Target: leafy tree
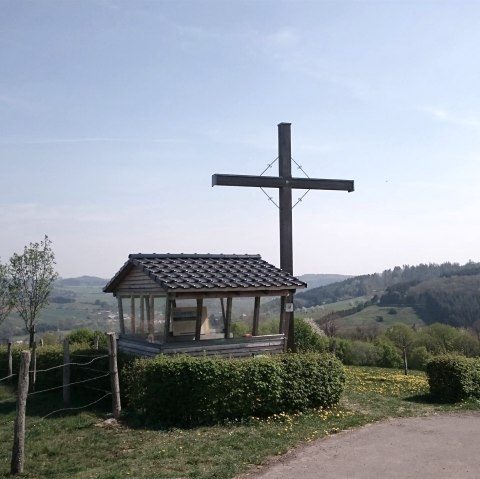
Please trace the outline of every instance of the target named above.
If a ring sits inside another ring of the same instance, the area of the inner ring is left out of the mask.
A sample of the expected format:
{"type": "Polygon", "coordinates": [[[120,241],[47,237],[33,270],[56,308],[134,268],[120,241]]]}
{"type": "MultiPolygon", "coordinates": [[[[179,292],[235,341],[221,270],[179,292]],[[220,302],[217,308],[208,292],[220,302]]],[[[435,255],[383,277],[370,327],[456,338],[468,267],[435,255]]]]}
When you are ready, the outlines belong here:
{"type": "Polygon", "coordinates": [[[12,277],[12,290],[15,300],[15,306],[25,325],[25,328],[30,337],[30,347],[32,347],[35,339],[35,327],[39,319],[39,313],[48,303],[48,298],[52,289],[53,283],[58,276],[54,269],[55,261],[54,253],[51,247],[51,242],[46,235],[44,240],[38,243],[29,243],[29,245],[24,247],[23,255],[15,253],[10,259],[10,265],[12,277]]]}
{"type": "Polygon", "coordinates": [[[12,294],[11,285],[11,277],[10,272],[8,266],[0,263],[0,324],[2,323],[11,311],[14,305],[14,299],[12,294]]]}
{"type": "Polygon", "coordinates": [[[402,351],[403,355],[403,360],[405,376],[408,374],[408,369],[407,352],[410,348],[414,341],[415,337],[415,332],[408,326],[402,323],[396,323],[386,331],[385,336],[398,348],[402,351]]]}

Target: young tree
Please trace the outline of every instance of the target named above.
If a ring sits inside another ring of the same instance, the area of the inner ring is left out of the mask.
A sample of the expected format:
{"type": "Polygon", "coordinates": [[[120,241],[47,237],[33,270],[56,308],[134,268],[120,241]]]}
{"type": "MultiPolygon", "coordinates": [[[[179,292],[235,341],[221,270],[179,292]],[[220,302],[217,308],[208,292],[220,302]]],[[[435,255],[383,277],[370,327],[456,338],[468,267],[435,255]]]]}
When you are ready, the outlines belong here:
{"type": "Polygon", "coordinates": [[[410,327],[405,324],[401,323],[397,323],[386,330],[385,336],[392,341],[393,344],[402,351],[403,354],[404,372],[406,376],[408,372],[407,352],[410,348],[415,339],[415,333],[410,327]]]}
{"type": "Polygon", "coordinates": [[[11,277],[10,272],[8,266],[0,263],[0,324],[2,323],[11,311],[14,305],[14,302],[11,287],[11,277]]]}
{"type": "Polygon", "coordinates": [[[25,324],[25,328],[30,337],[30,347],[32,347],[35,339],[35,327],[39,319],[39,313],[48,303],[48,298],[55,280],[58,276],[54,269],[55,261],[55,257],[51,247],[51,242],[46,235],[44,240],[39,243],[30,243],[27,247],[25,245],[23,254],[19,254],[15,253],[10,259],[10,265],[12,277],[12,289],[15,300],[15,306],[18,312],[25,324]]]}

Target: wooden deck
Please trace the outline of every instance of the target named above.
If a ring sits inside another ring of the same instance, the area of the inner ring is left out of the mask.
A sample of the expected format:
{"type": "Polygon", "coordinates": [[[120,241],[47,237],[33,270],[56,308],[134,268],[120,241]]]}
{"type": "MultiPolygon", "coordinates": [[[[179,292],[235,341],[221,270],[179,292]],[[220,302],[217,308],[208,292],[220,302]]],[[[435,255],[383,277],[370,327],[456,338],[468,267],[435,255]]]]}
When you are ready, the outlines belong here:
{"type": "Polygon", "coordinates": [[[175,342],[163,344],[157,343],[149,343],[137,337],[129,335],[120,335],[118,342],[118,346],[121,351],[133,355],[143,357],[153,357],[160,354],[172,355],[173,354],[185,354],[191,356],[209,356],[232,357],[251,357],[261,354],[278,354],[284,352],[285,344],[285,334],[277,334],[275,335],[256,336],[246,338],[224,339],[217,339],[194,341],[175,342]]]}

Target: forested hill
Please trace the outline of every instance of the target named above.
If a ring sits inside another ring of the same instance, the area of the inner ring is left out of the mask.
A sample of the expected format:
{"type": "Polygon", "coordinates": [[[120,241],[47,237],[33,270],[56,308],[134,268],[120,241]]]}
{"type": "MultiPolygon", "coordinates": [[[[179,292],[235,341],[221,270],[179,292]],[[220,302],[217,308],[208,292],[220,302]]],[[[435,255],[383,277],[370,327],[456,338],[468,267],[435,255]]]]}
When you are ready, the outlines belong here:
{"type": "MultiPolygon", "coordinates": [[[[404,293],[412,287],[436,278],[444,278],[444,282],[432,283],[432,287],[440,284],[444,285],[448,283],[447,279],[461,276],[475,278],[477,275],[480,279],[480,263],[470,262],[464,265],[449,262],[441,264],[422,264],[415,266],[400,266],[378,273],[353,277],[345,280],[305,291],[295,295],[295,301],[296,307],[309,307],[329,303],[361,296],[367,296],[381,298],[388,288],[401,284],[398,289],[404,293]]],[[[407,297],[397,295],[396,300],[392,297],[390,303],[397,301],[398,304],[407,302],[407,297]]],[[[446,286],[441,288],[444,292],[446,286]]],[[[408,298],[413,301],[413,296],[408,298]]],[[[480,301],[480,293],[477,291],[480,301]]]]}

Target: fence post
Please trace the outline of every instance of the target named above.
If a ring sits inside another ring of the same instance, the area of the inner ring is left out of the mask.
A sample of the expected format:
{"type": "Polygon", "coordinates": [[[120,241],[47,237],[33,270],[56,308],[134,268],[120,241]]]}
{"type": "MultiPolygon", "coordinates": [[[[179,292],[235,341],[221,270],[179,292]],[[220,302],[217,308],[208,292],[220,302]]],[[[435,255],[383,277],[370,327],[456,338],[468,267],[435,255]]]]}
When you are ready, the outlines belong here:
{"type": "Polygon", "coordinates": [[[24,463],[25,422],[26,406],[29,384],[30,351],[22,351],[21,356],[21,360],[19,373],[17,397],[16,416],[14,430],[14,439],[12,451],[11,470],[11,474],[23,473],[24,463]]]}
{"type": "Polygon", "coordinates": [[[32,345],[31,362],[31,373],[30,388],[32,392],[35,391],[36,378],[37,356],[37,345],[36,341],[33,341],[32,345]]]}
{"type": "Polygon", "coordinates": [[[63,401],[65,406],[68,406],[70,403],[70,360],[69,343],[69,339],[64,339],[63,346],[63,401]]]}
{"type": "MultiPolygon", "coordinates": [[[[13,368],[12,349],[12,342],[10,339],[8,342],[7,352],[8,354],[8,374],[9,376],[13,376],[13,368]]],[[[13,383],[13,379],[12,377],[12,381],[13,383]]]]}
{"type": "Polygon", "coordinates": [[[115,419],[119,419],[121,411],[120,389],[119,382],[117,359],[117,352],[116,333],[108,333],[109,359],[110,374],[112,395],[112,412],[115,419]]]}

